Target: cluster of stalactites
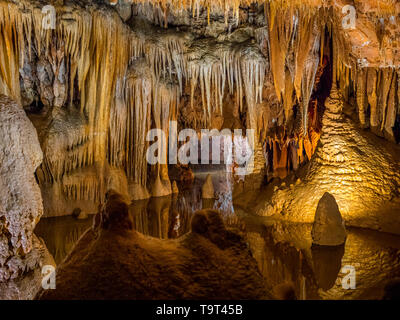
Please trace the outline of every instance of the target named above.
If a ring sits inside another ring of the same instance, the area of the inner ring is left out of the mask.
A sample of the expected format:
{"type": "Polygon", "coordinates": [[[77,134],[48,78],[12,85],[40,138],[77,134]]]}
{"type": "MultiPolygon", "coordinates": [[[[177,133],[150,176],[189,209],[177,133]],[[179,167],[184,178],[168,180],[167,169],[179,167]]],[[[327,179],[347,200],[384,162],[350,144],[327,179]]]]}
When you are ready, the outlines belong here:
{"type": "Polygon", "coordinates": [[[394,130],[397,118],[400,114],[399,106],[400,100],[400,70],[392,68],[362,68],[357,70],[355,78],[351,79],[351,83],[353,83],[356,96],[359,120],[363,127],[370,127],[372,131],[390,140],[397,140],[394,130]]]}
{"type": "Polygon", "coordinates": [[[72,176],[67,176],[63,178],[62,189],[64,195],[66,199],[77,200],[87,200],[100,201],[104,190],[101,190],[101,183],[99,183],[99,177],[96,175],[84,174],[86,175],[76,178],[72,176]]]}
{"type": "MultiPolygon", "coordinates": [[[[195,90],[200,89],[206,126],[210,124],[211,117],[215,112],[222,114],[223,99],[227,92],[235,94],[241,110],[247,106],[249,128],[257,128],[256,104],[262,100],[265,75],[269,65],[268,56],[272,62],[276,91],[281,94],[287,84],[293,93],[310,95],[312,91],[319,42],[315,19],[296,10],[299,19],[303,19],[307,26],[300,30],[298,21],[294,20],[290,28],[284,28],[285,14],[271,14],[270,27],[261,29],[255,34],[258,44],[246,42],[245,46],[236,47],[228,45],[217,46],[216,51],[194,59],[178,36],[153,35],[148,38],[130,29],[115,16],[117,12],[95,8],[84,10],[76,6],[60,16],[56,31],[42,30],[42,11],[28,3],[23,14],[17,5],[0,2],[0,34],[2,38],[0,54],[2,59],[1,86],[8,89],[8,94],[20,99],[18,71],[24,64],[24,57],[34,55],[33,48],[37,55],[48,57],[56,39],[56,44],[65,49],[65,59],[68,63],[70,97],[79,96],[80,106],[75,106],[81,113],[82,124],[76,134],[66,135],[56,151],[50,144],[42,168],[45,181],[58,181],[77,169],[109,160],[112,165],[124,167],[130,179],[145,187],[147,183],[147,166],[145,158],[146,142],[145,134],[151,128],[151,119],[156,126],[165,130],[169,119],[176,118],[179,98],[186,84],[191,86],[192,105],[195,90]],[[130,62],[145,57],[147,67],[144,75],[127,71],[130,62]],[[300,52],[306,56],[296,57],[296,67],[294,72],[290,73],[291,64],[285,65],[291,52],[300,52]],[[276,53],[279,44],[284,44],[285,51],[276,53]],[[165,83],[179,83],[171,87],[165,83]],[[281,80],[282,73],[284,86],[281,80]]],[[[69,194],[79,194],[71,186],[65,189],[69,194]]],[[[237,8],[241,1],[236,1],[237,8]]],[[[197,2],[196,6],[204,4],[197,2]]]]}
{"type": "MultiPolygon", "coordinates": [[[[266,13],[267,26],[255,31],[255,44],[248,41],[239,46],[224,43],[212,48],[205,46],[205,52],[199,52],[196,47],[188,48],[181,34],[161,33],[144,34],[144,30],[132,30],[119,19],[116,12],[94,5],[84,9],[73,3],[67,12],[59,13],[57,30],[43,30],[41,7],[25,1],[18,5],[0,0],[0,92],[21,100],[19,71],[24,65],[26,57],[39,56],[50,57],[54,45],[65,50],[69,78],[69,98],[79,96],[80,106],[75,106],[81,114],[82,124],[74,135],[66,135],[56,149],[49,144],[42,169],[46,181],[57,181],[77,169],[108,160],[112,165],[123,167],[132,181],[143,186],[147,185],[146,140],[145,134],[153,125],[164,130],[168,130],[168,120],[175,119],[178,112],[178,103],[186,85],[190,86],[193,107],[196,89],[200,91],[206,127],[214,113],[221,113],[226,92],[237,95],[236,99],[242,111],[247,106],[247,127],[256,129],[258,125],[256,106],[262,100],[265,87],[265,75],[268,70],[272,71],[275,90],[284,107],[286,122],[292,117],[293,104],[301,105],[303,133],[308,134],[308,105],[314,88],[316,72],[323,55],[326,22],[323,8],[311,9],[298,1],[270,1],[266,13]]],[[[370,126],[389,131],[393,126],[397,113],[396,106],[398,102],[398,72],[392,69],[365,69],[358,72],[356,67],[349,69],[341,58],[347,54],[335,43],[333,53],[335,76],[343,89],[355,83],[361,123],[365,125],[368,106],[371,111],[370,126]]],[[[239,10],[239,6],[261,1],[210,1],[172,0],[151,2],[166,8],[166,4],[180,6],[185,9],[220,6],[233,12],[239,10]]],[[[64,190],[70,194],[79,194],[71,186],[64,190]]],[[[90,195],[82,186],[82,195],[90,195]]],[[[141,4],[149,2],[137,0],[141,4]]]]}
{"type": "Polygon", "coordinates": [[[285,117],[286,121],[290,121],[292,109],[296,99],[301,104],[302,115],[303,133],[307,135],[308,123],[308,108],[310,100],[314,87],[316,73],[323,55],[325,22],[323,20],[323,9],[312,12],[294,8],[280,10],[270,14],[269,30],[263,32],[269,32],[270,60],[273,77],[276,93],[281,100],[285,110],[285,117]]]}
{"type": "MultiPolygon", "coordinates": [[[[310,7],[312,8],[326,6],[330,3],[330,1],[320,0],[119,0],[127,3],[132,3],[138,5],[139,11],[144,14],[153,21],[161,25],[167,26],[169,11],[177,12],[185,10],[190,11],[193,17],[199,17],[203,9],[207,11],[207,16],[208,24],[210,21],[210,15],[215,12],[219,14],[224,14],[226,23],[230,17],[231,17],[239,21],[240,13],[240,8],[250,7],[256,5],[267,7],[274,11],[278,11],[283,8],[305,8],[310,7]]],[[[380,0],[378,1],[383,9],[389,7],[393,2],[393,0],[380,0]]],[[[118,0],[111,0],[112,3],[116,3],[118,0]]]]}
{"type": "MultiPolygon", "coordinates": [[[[237,100],[242,111],[244,103],[246,101],[249,114],[254,115],[255,108],[255,104],[262,101],[262,94],[265,76],[268,65],[268,63],[257,45],[249,45],[241,49],[227,48],[222,46],[215,51],[213,55],[208,54],[199,59],[191,59],[191,55],[189,55],[188,70],[188,79],[190,79],[191,95],[191,107],[194,105],[195,90],[200,87],[201,96],[206,123],[203,125],[209,125],[211,119],[211,115],[217,113],[222,115],[223,100],[228,90],[231,95],[236,92],[237,100]]],[[[255,128],[255,120],[248,122],[249,127],[255,128]]]]}
{"type": "Polygon", "coordinates": [[[283,177],[291,170],[296,170],[305,162],[311,159],[317,148],[320,137],[320,133],[313,129],[312,128],[307,136],[293,137],[271,136],[267,138],[264,144],[264,154],[268,168],[283,177]]]}
{"type": "Polygon", "coordinates": [[[148,145],[148,139],[147,135],[153,123],[155,128],[160,129],[168,136],[169,120],[176,120],[180,94],[180,85],[170,81],[169,78],[156,78],[151,68],[144,59],[134,60],[129,69],[126,76],[118,82],[116,98],[111,108],[109,137],[110,145],[108,159],[113,166],[125,168],[128,177],[131,182],[146,187],[147,185],[147,161],[145,156],[148,145]]]}

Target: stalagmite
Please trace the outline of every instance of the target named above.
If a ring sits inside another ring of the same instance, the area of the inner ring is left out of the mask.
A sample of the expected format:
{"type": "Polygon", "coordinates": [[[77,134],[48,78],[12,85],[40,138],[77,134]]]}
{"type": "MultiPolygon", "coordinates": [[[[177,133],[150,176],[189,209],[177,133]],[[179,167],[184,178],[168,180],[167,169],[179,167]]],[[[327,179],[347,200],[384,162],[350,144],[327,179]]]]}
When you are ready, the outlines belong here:
{"type": "Polygon", "coordinates": [[[172,186],[172,193],[174,194],[178,194],[179,192],[178,185],[177,187],[177,182],[175,181],[173,181],[172,186]]]}
{"type": "Polygon", "coordinates": [[[326,192],[320,200],[317,207],[316,211],[312,230],[312,234],[313,244],[321,245],[326,246],[336,246],[341,245],[345,242],[346,238],[346,230],[338,206],[334,197],[330,193],[326,192]]]}
{"type": "Polygon", "coordinates": [[[167,196],[171,194],[171,186],[169,182],[170,181],[162,181],[158,175],[155,181],[152,186],[151,192],[151,196],[154,197],[162,197],[167,196]]]}
{"type": "Polygon", "coordinates": [[[202,198],[205,199],[211,199],[215,198],[214,186],[213,185],[212,176],[209,174],[208,174],[204,183],[202,187],[202,198]]]}

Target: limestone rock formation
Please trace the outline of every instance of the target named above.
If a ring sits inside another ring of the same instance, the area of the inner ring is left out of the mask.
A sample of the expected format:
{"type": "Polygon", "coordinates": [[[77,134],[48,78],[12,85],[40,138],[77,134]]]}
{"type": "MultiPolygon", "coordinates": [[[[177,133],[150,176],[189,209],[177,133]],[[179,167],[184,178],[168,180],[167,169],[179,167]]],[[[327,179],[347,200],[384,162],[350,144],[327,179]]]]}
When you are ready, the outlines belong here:
{"type": "Polygon", "coordinates": [[[299,222],[313,222],[315,210],[319,201],[326,191],[332,194],[336,200],[346,224],[390,232],[399,233],[400,227],[400,217],[399,213],[400,203],[399,193],[400,179],[400,149],[396,146],[390,144],[368,132],[359,129],[357,125],[343,113],[344,102],[340,93],[333,87],[330,98],[326,101],[326,109],[323,119],[323,127],[320,143],[310,163],[304,169],[304,178],[298,183],[291,187],[281,186],[274,192],[270,201],[263,200],[265,192],[259,196],[259,204],[253,209],[260,215],[276,216],[281,218],[299,222]]]}
{"type": "Polygon", "coordinates": [[[149,144],[145,136],[150,129],[161,129],[167,136],[171,129],[168,121],[178,121],[178,128],[192,128],[198,131],[206,128],[255,129],[254,171],[262,177],[265,167],[269,173],[284,176],[309,161],[315,152],[321,132],[320,116],[332,82],[336,82],[344,100],[353,102],[355,115],[362,126],[393,142],[399,142],[399,73],[395,66],[399,64],[397,18],[400,8],[393,0],[353,1],[357,16],[356,27],[351,29],[344,28],[342,22],[345,2],[340,0],[278,1],[253,0],[221,1],[123,0],[111,2],[113,7],[102,1],[56,1],[56,30],[42,30],[42,0],[0,1],[0,60],[4,62],[0,74],[0,93],[7,94],[24,105],[37,129],[44,154],[43,163],[36,172],[45,202],[45,216],[71,214],[75,208],[94,213],[115,174],[120,178],[122,173],[132,200],[147,198],[153,194],[164,195],[171,191],[168,185],[168,167],[163,167],[161,179],[167,188],[154,193],[148,180],[153,181],[154,165],[149,170],[145,155],[149,144]]]}
{"type": "Polygon", "coordinates": [[[162,181],[159,175],[157,177],[152,187],[151,193],[152,197],[162,197],[167,196],[171,194],[171,185],[169,179],[168,181],[166,180],[162,181]]]}
{"type": "Polygon", "coordinates": [[[42,286],[42,278],[43,280],[42,269],[45,266],[52,266],[56,269],[56,264],[54,259],[48,251],[45,243],[40,239],[33,235],[32,242],[32,250],[25,258],[24,263],[27,267],[27,271],[16,278],[3,282],[0,281],[0,300],[32,300],[36,295],[42,286]]]}
{"type": "Polygon", "coordinates": [[[112,193],[107,196],[107,202],[98,216],[100,223],[95,225],[95,229],[89,229],[81,238],[71,253],[57,269],[57,290],[40,291],[38,299],[211,299],[263,299],[268,297],[255,262],[242,238],[232,231],[227,230],[218,212],[211,210],[197,212],[192,221],[192,232],[175,240],[161,240],[145,236],[133,230],[133,224],[128,211],[128,205],[119,194],[112,193]]]}
{"type": "Polygon", "coordinates": [[[315,215],[312,231],[312,235],[313,243],[318,245],[327,246],[337,246],[341,245],[345,242],[346,236],[346,230],[338,206],[334,197],[330,193],[326,192],[322,197],[318,203],[315,215]]]}
{"type": "Polygon", "coordinates": [[[208,174],[204,183],[202,187],[202,198],[205,199],[213,199],[215,198],[215,194],[212,177],[210,174],[208,174]]]}
{"type": "Polygon", "coordinates": [[[45,262],[45,258],[48,254],[46,246],[32,233],[43,212],[43,207],[40,189],[34,177],[36,168],[40,165],[43,156],[35,129],[20,105],[8,97],[0,95],[0,226],[0,299],[29,299],[35,295],[41,283],[41,267],[45,262]]]}
{"type": "Polygon", "coordinates": [[[143,186],[137,183],[134,183],[129,186],[129,194],[131,197],[132,201],[147,199],[151,196],[150,195],[147,189],[143,186]]]}
{"type": "Polygon", "coordinates": [[[172,184],[172,192],[173,194],[177,194],[179,193],[179,189],[177,185],[177,182],[174,180],[172,184]]]}
{"type": "Polygon", "coordinates": [[[119,3],[117,5],[117,10],[121,17],[125,22],[129,20],[129,19],[132,15],[132,8],[131,1],[127,0],[122,0],[124,1],[119,1],[119,3]]]}
{"type": "Polygon", "coordinates": [[[33,229],[43,213],[43,205],[40,190],[34,175],[36,168],[40,165],[43,156],[35,128],[29,120],[21,106],[6,96],[0,96],[0,134],[1,138],[0,145],[0,282],[18,277],[23,271],[34,269],[39,261],[30,260],[29,256],[38,254],[32,251],[33,229]]]}

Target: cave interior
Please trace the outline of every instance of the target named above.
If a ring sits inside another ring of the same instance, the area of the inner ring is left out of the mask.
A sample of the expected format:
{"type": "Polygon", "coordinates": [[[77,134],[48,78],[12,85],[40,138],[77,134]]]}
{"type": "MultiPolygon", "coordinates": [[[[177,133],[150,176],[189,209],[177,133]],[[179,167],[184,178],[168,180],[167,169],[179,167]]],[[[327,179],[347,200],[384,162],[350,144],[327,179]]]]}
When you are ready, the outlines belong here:
{"type": "Polygon", "coordinates": [[[399,0],[147,0],[0,0],[0,175],[0,299],[340,299],[381,299],[389,296],[387,287],[396,287],[398,298],[400,270],[400,16],[399,0]],[[57,289],[46,289],[42,282],[44,266],[55,269],[57,289]],[[347,279],[348,271],[357,273],[357,286],[347,279]]]}

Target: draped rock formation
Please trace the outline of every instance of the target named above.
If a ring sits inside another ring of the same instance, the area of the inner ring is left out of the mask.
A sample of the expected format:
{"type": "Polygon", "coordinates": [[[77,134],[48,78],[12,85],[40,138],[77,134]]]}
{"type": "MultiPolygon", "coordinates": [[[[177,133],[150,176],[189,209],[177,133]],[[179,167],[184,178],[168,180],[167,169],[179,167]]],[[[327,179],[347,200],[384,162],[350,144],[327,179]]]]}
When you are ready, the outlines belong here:
{"type": "Polygon", "coordinates": [[[271,201],[263,201],[254,209],[261,215],[276,215],[282,218],[300,222],[312,222],[319,199],[327,192],[331,193],[335,198],[346,224],[398,233],[400,229],[400,217],[399,213],[400,203],[399,191],[400,181],[400,149],[391,145],[368,132],[363,131],[355,125],[353,121],[343,114],[343,99],[338,91],[334,88],[326,104],[326,109],[323,120],[323,128],[320,143],[315,154],[307,167],[305,178],[294,185],[279,187],[273,195],[271,201]]]}
{"type": "Polygon", "coordinates": [[[113,188],[135,200],[173,193],[166,164],[148,165],[145,155],[149,144],[147,133],[149,129],[160,128],[168,136],[170,119],[178,122],[178,129],[192,128],[198,131],[203,128],[255,129],[254,173],[283,176],[307,163],[315,153],[323,125],[321,121],[325,102],[332,84],[338,88],[344,100],[354,107],[350,113],[357,118],[361,126],[393,142],[398,142],[400,138],[398,53],[398,30],[396,22],[400,8],[393,0],[353,1],[356,12],[355,28],[346,28],[345,2],[338,0],[277,1],[255,0],[217,1],[201,0],[124,0],[111,2],[75,0],[51,2],[56,12],[55,30],[44,26],[48,15],[42,12],[44,2],[37,0],[23,1],[0,0],[0,93],[6,94],[22,104],[38,131],[45,159],[36,173],[44,199],[46,216],[71,214],[77,208],[93,214],[108,188],[113,188]]]}
{"type": "Polygon", "coordinates": [[[43,156],[35,129],[23,110],[16,102],[0,94],[0,133],[1,137],[0,146],[0,299],[11,298],[32,298],[40,283],[41,266],[46,252],[45,246],[33,233],[34,228],[43,213],[43,205],[39,187],[34,176],[36,168],[40,165],[43,156]],[[20,277],[29,272],[34,273],[27,280],[28,284],[20,281],[20,277]]]}

